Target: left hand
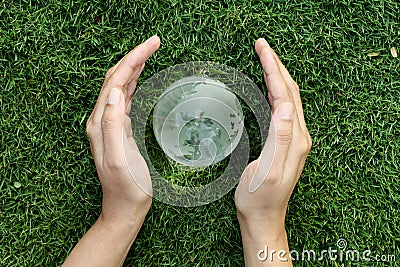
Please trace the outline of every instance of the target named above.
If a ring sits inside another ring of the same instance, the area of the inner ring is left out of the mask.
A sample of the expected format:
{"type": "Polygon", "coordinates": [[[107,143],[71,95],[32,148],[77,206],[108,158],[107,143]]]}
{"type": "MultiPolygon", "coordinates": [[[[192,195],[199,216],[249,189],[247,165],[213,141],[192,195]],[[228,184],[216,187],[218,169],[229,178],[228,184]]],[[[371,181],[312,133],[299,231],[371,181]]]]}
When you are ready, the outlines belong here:
{"type": "Polygon", "coordinates": [[[272,110],[271,121],[268,138],[259,158],[248,165],[243,174],[235,193],[235,203],[237,208],[239,221],[267,231],[266,226],[283,228],[288,201],[304,167],[305,160],[311,148],[311,139],[305,124],[302,105],[298,87],[277,55],[264,39],[258,39],[255,45],[255,49],[260,58],[268,91],[269,102],[272,110]]]}
{"type": "Polygon", "coordinates": [[[151,179],[147,165],[140,153],[132,135],[131,121],[129,117],[132,96],[135,91],[138,78],[145,65],[145,61],[160,47],[160,40],[156,35],[141,44],[126,55],[113,67],[108,71],[95,107],[87,122],[87,132],[90,142],[92,152],[103,192],[102,209],[102,218],[108,221],[132,220],[139,214],[146,215],[151,205],[151,179]]]}

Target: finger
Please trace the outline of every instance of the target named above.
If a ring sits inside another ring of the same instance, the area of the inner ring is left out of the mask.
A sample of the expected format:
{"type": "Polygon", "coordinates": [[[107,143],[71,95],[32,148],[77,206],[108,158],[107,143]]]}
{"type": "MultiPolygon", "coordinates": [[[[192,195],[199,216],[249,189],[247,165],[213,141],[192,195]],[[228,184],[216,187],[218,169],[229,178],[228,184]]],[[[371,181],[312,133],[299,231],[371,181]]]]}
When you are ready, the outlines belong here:
{"type": "Polygon", "coordinates": [[[136,73],[140,71],[142,65],[147,58],[157,50],[160,44],[160,40],[157,36],[153,36],[144,43],[138,46],[130,52],[124,57],[110,76],[104,84],[101,92],[99,96],[95,107],[92,115],[92,119],[97,123],[100,121],[103,114],[106,98],[111,88],[117,88],[121,90],[125,95],[126,86],[130,81],[132,77],[134,77],[136,73]]]}
{"type": "Polygon", "coordinates": [[[142,72],[145,66],[145,63],[143,63],[136,73],[134,75],[132,78],[132,80],[128,83],[125,96],[126,109],[126,113],[128,116],[130,111],[131,105],[131,100],[136,88],[138,79],[142,72]]]}
{"type": "Polygon", "coordinates": [[[125,114],[128,116],[130,116],[130,113],[132,105],[132,98],[128,99],[130,100],[125,100],[125,114]]]}
{"type": "MultiPolygon", "coordinates": [[[[293,180],[287,182],[292,183],[292,187],[295,186],[304,168],[305,161],[310,150],[312,145],[312,140],[306,126],[302,104],[298,85],[293,79],[284,65],[281,61],[277,54],[273,51],[274,56],[278,64],[283,77],[285,81],[289,88],[294,103],[296,108],[297,118],[301,131],[301,133],[294,134],[293,143],[296,144],[292,149],[294,150],[288,154],[287,162],[295,162],[299,161],[297,173],[293,180]]],[[[292,175],[287,177],[293,177],[292,175]]]]}
{"type": "Polygon", "coordinates": [[[112,75],[123,59],[124,57],[118,61],[116,65],[115,65],[107,71],[106,76],[105,74],[105,79],[104,83],[106,83],[107,82],[109,77],[112,75]]]}
{"type": "Polygon", "coordinates": [[[143,63],[138,69],[138,71],[134,73],[134,74],[131,80],[127,85],[127,91],[126,98],[129,99],[131,98],[135,91],[138,79],[142,72],[145,66],[145,63],[143,63]]]}
{"type": "Polygon", "coordinates": [[[258,160],[258,165],[249,185],[249,192],[251,193],[256,191],[263,184],[266,179],[272,183],[281,182],[283,171],[289,148],[290,147],[293,135],[294,115],[295,114],[293,102],[284,102],[279,105],[272,116],[268,137],[265,145],[258,160]]]}
{"type": "Polygon", "coordinates": [[[114,72],[110,77],[106,85],[110,87],[124,88],[132,79],[148,58],[158,49],[160,45],[160,41],[159,37],[155,35],[143,43],[138,46],[126,55],[121,62],[114,72]]]}
{"type": "Polygon", "coordinates": [[[96,166],[101,166],[99,165],[102,161],[103,149],[103,142],[101,126],[99,125],[94,125],[92,120],[88,120],[86,127],[86,132],[89,138],[90,144],[91,152],[95,161],[96,166]]]}
{"type": "Polygon", "coordinates": [[[306,136],[308,142],[311,146],[311,139],[309,136],[306,126],[303,110],[302,103],[299,90],[299,86],[297,84],[293,79],[286,68],[283,64],[278,56],[275,52],[276,51],[272,51],[277,62],[281,72],[286,84],[287,84],[295,105],[297,114],[298,116],[300,126],[303,132],[306,136]]]}
{"type": "Polygon", "coordinates": [[[122,92],[116,88],[112,88],[109,92],[105,105],[103,115],[101,120],[103,141],[104,146],[103,148],[104,152],[103,163],[105,164],[109,164],[109,166],[118,166],[124,162],[123,147],[124,120],[125,118],[124,109],[125,107],[124,102],[124,98],[122,92]]]}
{"type": "Polygon", "coordinates": [[[287,86],[280,71],[278,64],[273,55],[273,51],[265,40],[261,38],[256,41],[255,46],[256,51],[259,56],[264,72],[264,76],[270,98],[270,103],[272,110],[282,102],[290,102],[291,97],[288,90],[287,86]]]}
{"type": "Polygon", "coordinates": [[[292,145],[289,149],[288,155],[286,160],[287,164],[287,170],[293,169],[294,166],[298,166],[294,174],[289,175],[285,175],[286,179],[286,183],[293,184],[293,186],[296,184],[301,174],[304,167],[305,161],[309,152],[311,148],[311,144],[308,139],[309,138],[309,134],[302,131],[299,125],[295,123],[293,131],[292,145]]]}
{"type": "MultiPolygon", "coordinates": [[[[300,164],[297,174],[293,182],[296,183],[300,175],[303,168],[304,163],[306,156],[310,150],[312,142],[311,138],[306,127],[301,100],[300,97],[299,88],[296,82],[292,78],[287,70],[275,52],[271,48],[270,50],[272,53],[279,68],[281,74],[284,81],[287,86],[290,96],[293,100],[296,109],[295,114],[293,130],[293,144],[292,149],[295,151],[289,152],[289,157],[291,157],[286,160],[289,162],[296,162],[302,157],[304,162],[300,164]],[[306,140],[306,143],[303,141],[306,140]]],[[[259,39],[256,43],[256,50],[258,54],[261,54],[261,50],[269,44],[263,39],[259,39]]],[[[274,103],[272,93],[273,93],[270,89],[268,93],[270,103],[274,103]]],[[[267,80],[265,73],[265,80],[267,80]]]]}
{"type": "Polygon", "coordinates": [[[133,137],[133,134],[131,120],[128,116],[125,116],[124,123],[125,132],[127,143],[128,141],[130,148],[131,146],[131,150],[139,153],[140,155],[140,152],[135,140],[133,137]]]}
{"type": "Polygon", "coordinates": [[[131,119],[126,115],[124,120],[124,124],[125,132],[128,138],[133,137],[133,133],[132,128],[131,119]]]}
{"type": "MultiPolygon", "coordinates": [[[[117,64],[110,68],[107,72],[104,80],[103,85],[100,91],[99,96],[103,94],[105,88],[104,85],[108,80],[108,79],[112,74],[118,66],[122,60],[122,59],[118,61],[117,64]]],[[[88,122],[89,123],[92,119],[96,111],[98,105],[97,102],[94,108],[94,109],[89,117],[88,122]]]]}
{"type": "Polygon", "coordinates": [[[288,88],[292,96],[298,114],[302,116],[303,112],[299,91],[298,86],[296,82],[294,81],[286,68],[281,61],[279,57],[274,50],[272,52],[276,61],[278,65],[283,78],[285,82],[288,86],[288,88]]]}

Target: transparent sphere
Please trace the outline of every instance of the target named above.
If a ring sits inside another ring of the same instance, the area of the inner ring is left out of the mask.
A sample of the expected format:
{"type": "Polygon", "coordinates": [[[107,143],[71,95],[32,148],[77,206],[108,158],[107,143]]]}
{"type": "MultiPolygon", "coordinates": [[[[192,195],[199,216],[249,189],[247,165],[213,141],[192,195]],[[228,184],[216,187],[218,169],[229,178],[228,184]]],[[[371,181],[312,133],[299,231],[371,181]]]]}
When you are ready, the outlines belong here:
{"type": "Polygon", "coordinates": [[[153,129],[157,141],[163,150],[170,158],[179,163],[187,166],[196,167],[205,167],[221,161],[225,158],[235,149],[239,142],[243,133],[244,121],[243,113],[239,102],[235,94],[228,90],[224,84],[216,80],[203,77],[192,76],[181,79],[170,85],[159,98],[153,112],[153,129]]]}

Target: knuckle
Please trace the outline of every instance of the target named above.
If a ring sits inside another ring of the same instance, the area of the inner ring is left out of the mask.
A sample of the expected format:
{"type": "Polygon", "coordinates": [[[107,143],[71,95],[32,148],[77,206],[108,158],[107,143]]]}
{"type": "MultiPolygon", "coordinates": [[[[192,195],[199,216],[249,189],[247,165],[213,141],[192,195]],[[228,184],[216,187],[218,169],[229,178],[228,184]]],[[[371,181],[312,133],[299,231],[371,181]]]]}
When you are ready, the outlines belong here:
{"type": "Polygon", "coordinates": [[[278,144],[282,145],[286,145],[291,143],[293,132],[292,134],[292,130],[288,129],[278,129],[276,135],[276,139],[278,143],[278,144]]]}
{"type": "Polygon", "coordinates": [[[259,163],[259,159],[255,160],[249,164],[246,168],[246,172],[244,173],[250,177],[252,177],[254,175],[258,168],[259,163]]]}
{"type": "MultiPolygon", "coordinates": [[[[266,79],[279,73],[279,71],[278,67],[274,64],[268,63],[270,62],[264,62],[263,66],[264,74],[266,79]]],[[[271,60],[270,58],[269,60],[271,60]]]]}
{"type": "Polygon", "coordinates": [[[303,140],[297,144],[297,150],[298,150],[300,154],[307,154],[309,149],[308,143],[305,139],[303,140]]]}
{"type": "Polygon", "coordinates": [[[241,182],[246,183],[246,184],[250,183],[253,178],[255,175],[258,168],[259,163],[259,159],[253,161],[249,164],[248,164],[244,171],[242,175],[241,182]]]}
{"type": "Polygon", "coordinates": [[[130,119],[125,119],[124,123],[124,127],[126,132],[128,136],[129,137],[133,136],[133,132],[132,125],[130,119]]]}
{"type": "Polygon", "coordinates": [[[89,119],[86,124],[86,133],[90,139],[91,138],[92,138],[94,134],[95,128],[95,127],[94,123],[92,119],[89,119]]]}
{"type": "Polygon", "coordinates": [[[104,161],[103,165],[105,169],[109,170],[112,173],[116,173],[114,172],[122,170],[125,168],[125,164],[124,160],[117,158],[111,157],[113,158],[108,158],[104,161]]]}
{"type": "Polygon", "coordinates": [[[117,122],[112,120],[108,118],[104,118],[104,116],[101,121],[101,125],[103,130],[108,130],[115,129],[118,125],[118,123],[117,122]]]}
{"type": "Polygon", "coordinates": [[[105,86],[108,88],[114,88],[118,89],[122,91],[124,91],[124,89],[126,85],[119,77],[115,77],[115,75],[111,75],[107,80],[105,83],[105,86]]]}
{"type": "Polygon", "coordinates": [[[308,131],[307,131],[306,135],[308,143],[308,152],[311,150],[312,146],[312,139],[308,131]]]}
{"type": "Polygon", "coordinates": [[[111,68],[107,71],[105,76],[106,78],[110,76],[113,72],[114,71],[114,67],[111,68]]]}
{"type": "Polygon", "coordinates": [[[280,184],[282,180],[282,175],[283,175],[282,171],[271,170],[268,175],[266,181],[266,182],[271,185],[280,184]]]}
{"type": "Polygon", "coordinates": [[[266,78],[270,77],[271,76],[275,73],[276,73],[275,69],[268,65],[264,67],[264,70],[266,78]]]}
{"type": "Polygon", "coordinates": [[[89,138],[92,136],[92,131],[91,126],[90,128],[88,124],[86,127],[86,133],[89,138]]]}
{"type": "Polygon", "coordinates": [[[305,133],[301,139],[296,143],[296,147],[299,154],[303,155],[307,155],[309,152],[311,148],[311,143],[308,138],[308,133],[305,133]]]}
{"type": "Polygon", "coordinates": [[[265,183],[269,184],[270,186],[274,186],[280,184],[282,181],[283,176],[283,172],[280,166],[282,162],[278,162],[282,159],[275,158],[272,163],[271,167],[268,171],[268,172],[264,174],[266,176],[264,182],[265,183]]]}
{"type": "Polygon", "coordinates": [[[301,90],[300,89],[298,84],[294,81],[293,82],[293,88],[297,91],[301,90]]]}

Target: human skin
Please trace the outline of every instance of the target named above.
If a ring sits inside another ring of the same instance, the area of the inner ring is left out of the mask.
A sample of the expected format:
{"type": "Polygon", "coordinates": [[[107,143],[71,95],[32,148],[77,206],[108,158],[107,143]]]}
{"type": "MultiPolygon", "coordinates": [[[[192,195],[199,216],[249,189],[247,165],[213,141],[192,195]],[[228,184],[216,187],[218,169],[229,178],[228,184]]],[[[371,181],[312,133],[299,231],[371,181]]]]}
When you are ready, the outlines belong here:
{"type": "Polygon", "coordinates": [[[160,40],[156,35],[144,43],[136,47],[107,72],[106,77],[93,112],[87,121],[87,132],[103,193],[101,214],[96,222],[81,239],[67,258],[63,266],[121,266],[144,221],[146,215],[152,203],[151,192],[151,181],[146,162],[141,155],[133,138],[129,115],[131,104],[131,98],[135,90],[138,78],[144,67],[145,61],[160,47],[160,40]],[[135,167],[131,173],[125,162],[124,150],[128,152],[130,157],[135,163],[135,167]],[[140,184],[135,183],[135,178],[140,184]]]}
{"type": "Polygon", "coordinates": [[[246,266],[292,266],[289,254],[289,249],[285,227],[285,217],[289,199],[303,169],[306,158],[311,148],[311,139],[305,124],[302,105],[299,92],[299,87],[291,77],[275,52],[264,39],[258,39],[255,44],[255,49],[260,59],[264,72],[264,77],[268,90],[268,98],[272,112],[271,123],[266,143],[258,159],[250,163],[243,173],[235,193],[235,202],[238,220],[240,224],[246,266]],[[259,250],[265,251],[259,255],[259,250]],[[268,255],[265,250],[268,246],[268,255]],[[260,255],[263,260],[259,260],[260,255]]]}
{"type": "MultiPolygon", "coordinates": [[[[103,193],[101,214],[96,222],[80,240],[67,258],[63,266],[121,266],[144,221],[146,215],[151,205],[151,180],[147,165],[140,153],[132,136],[132,130],[129,116],[132,96],[136,88],[137,80],[143,70],[146,60],[160,47],[160,40],[156,35],[136,47],[108,71],[95,107],[87,123],[87,132],[103,193]],[[130,162],[136,164],[128,168],[124,153],[129,153],[130,162]]],[[[274,52],[263,39],[258,39],[255,46],[264,70],[264,75],[268,90],[269,101],[272,109],[272,120],[266,144],[259,158],[251,163],[244,172],[236,190],[235,199],[243,242],[245,260],[246,266],[255,266],[266,264],[277,266],[281,264],[290,266],[291,262],[260,262],[256,253],[267,245],[271,249],[288,251],[288,246],[284,223],[287,206],[292,191],[302,171],[305,159],[311,146],[311,140],[305,125],[298,87],[274,52]],[[259,185],[255,191],[254,184],[259,185]]]]}

